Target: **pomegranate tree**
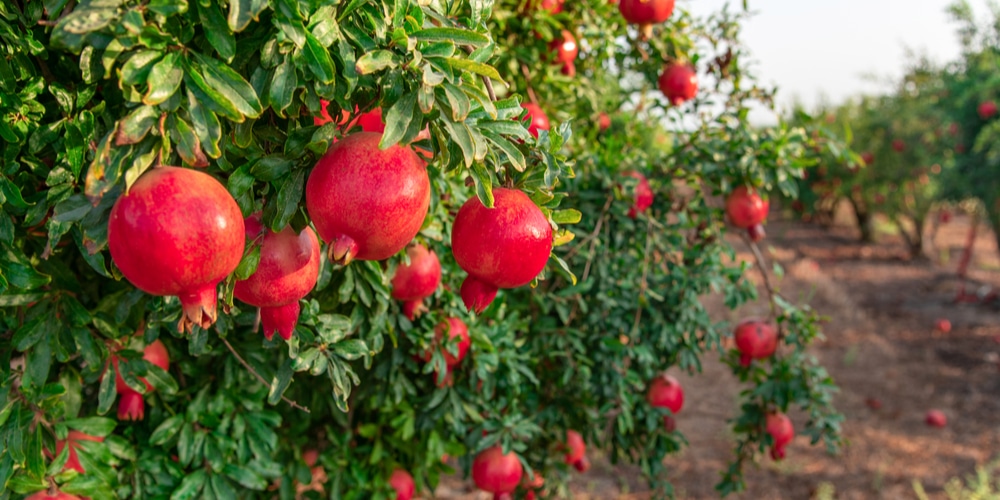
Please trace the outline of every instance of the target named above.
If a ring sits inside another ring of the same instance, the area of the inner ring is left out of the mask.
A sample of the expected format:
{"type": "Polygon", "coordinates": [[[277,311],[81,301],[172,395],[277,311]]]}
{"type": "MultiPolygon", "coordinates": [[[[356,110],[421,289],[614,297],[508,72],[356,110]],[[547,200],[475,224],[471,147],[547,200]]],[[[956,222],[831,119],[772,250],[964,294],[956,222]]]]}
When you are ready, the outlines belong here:
{"type": "Polygon", "coordinates": [[[619,3],[619,11],[628,23],[638,25],[643,38],[648,39],[652,33],[652,25],[662,23],[668,19],[673,12],[675,5],[675,0],[621,0],[619,3]]]}
{"type": "Polygon", "coordinates": [[[383,260],[402,250],[413,238],[420,229],[427,214],[430,201],[430,184],[426,169],[413,150],[402,146],[392,146],[384,150],[378,148],[381,134],[360,131],[337,142],[319,161],[308,178],[305,191],[306,206],[320,236],[329,244],[329,260],[346,266],[353,260],[383,260]]]}
{"type": "Polygon", "coordinates": [[[456,216],[452,230],[452,251],[459,266],[469,274],[461,285],[461,296],[468,310],[480,313],[492,302],[500,288],[516,288],[530,283],[545,267],[552,249],[552,228],[544,214],[524,192],[515,189],[497,188],[493,190],[494,208],[486,208],[477,197],[470,198],[461,208],[456,216]]]}
{"type": "Polygon", "coordinates": [[[647,390],[646,398],[649,405],[655,408],[666,408],[670,410],[671,414],[663,417],[664,425],[667,430],[672,432],[675,429],[676,423],[673,416],[680,412],[684,403],[684,392],[682,387],[679,382],[673,377],[662,373],[651,381],[647,390]]]}
{"type": "Polygon", "coordinates": [[[389,484],[396,492],[396,500],[410,500],[413,496],[415,492],[415,483],[410,473],[402,469],[397,468],[392,473],[389,480],[389,484]]]}
{"type": "Polygon", "coordinates": [[[743,321],[737,325],[734,331],[735,342],[740,355],[740,364],[745,367],[750,366],[753,359],[766,359],[774,355],[778,342],[776,331],[769,323],[759,319],[751,318],[743,321]]]}
{"type": "Polygon", "coordinates": [[[693,67],[687,64],[673,62],[666,65],[658,80],[659,89],[672,105],[678,106],[695,97],[698,91],[698,84],[697,75],[693,67]]]}
{"type": "Polygon", "coordinates": [[[639,213],[641,213],[648,209],[652,204],[654,199],[654,195],[651,187],[647,179],[642,173],[635,171],[629,171],[624,174],[637,180],[634,196],[634,204],[629,208],[628,217],[635,219],[639,213]]]}
{"type": "MultiPolygon", "coordinates": [[[[112,357],[112,362],[115,372],[116,390],[119,396],[119,402],[117,415],[119,420],[134,421],[143,420],[145,415],[143,394],[137,391],[126,383],[119,369],[119,357],[112,357]]],[[[165,346],[159,339],[145,346],[143,353],[143,359],[147,362],[160,368],[165,371],[169,369],[169,355],[165,346]]],[[[139,377],[140,381],[145,385],[145,393],[153,392],[153,387],[145,378],[139,377]]]]}
{"type": "Polygon", "coordinates": [[[472,478],[479,489],[495,494],[511,493],[516,489],[522,478],[523,468],[519,459],[515,453],[511,452],[504,454],[500,446],[494,446],[479,453],[475,458],[472,465],[472,478]]]}
{"type": "Polygon", "coordinates": [[[795,433],[793,425],[788,416],[780,412],[771,412],[766,415],[765,423],[766,431],[771,437],[773,441],[771,451],[771,455],[774,460],[782,460],[785,456],[785,447],[793,440],[795,433]]]}
{"type": "Polygon", "coordinates": [[[528,131],[533,137],[538,138],[540,130],[550,130],[550,123],[548,118],[544,111],[536,104],[528,102],[528,103],[521,103],[522,108],[526,110],[527,113],[524,119],[528,122],[528,131]]]}
{"type": "Polygon", "coordinates": [[[247,241],[260,241],[260,258],[256,271],[245,280],[237,281],[234,290],[234,296],[243,302],[260,308],[260,315],[265,337],[270,340],[276,331],[285,341],[290,339],[297,323],[300,310],[299,301],[311,291],[317,282],[320,264],[320,248],[318,240],[312,229],[307,227],[297,234],[291,226],[286,226],[282,231],[275,233],[261,223],[259,213],[245,219],[247,241]]]}
{"type": "Polygon", "coordinates": [[[403,313],[412,321],[421,311],[424,299],[433,295],[440,285],[442,275],[441,264],[435,252],[422,245],[413,245],[408,248],[407,253],[409,264],[400,264],[397,268],[391,283],[392,287],[392,297],[403,302],[403,313]]]}
{"type": "Polygon", "coordinates": [[[234,271],[242,258],[244,246],[244,222],[238,206],[224,186],[208,174],[190,169],[173,167],[160,167],[149,170],[136,181],[129,191],[116,201],[111,211],[108,224],[108,243],[113,261],[128,281],[141,290],[154,295],[178,297],[184,311],[177,329],[189,331],[195,325],[206,329],[216,321],[217,284],[234,271]]]}

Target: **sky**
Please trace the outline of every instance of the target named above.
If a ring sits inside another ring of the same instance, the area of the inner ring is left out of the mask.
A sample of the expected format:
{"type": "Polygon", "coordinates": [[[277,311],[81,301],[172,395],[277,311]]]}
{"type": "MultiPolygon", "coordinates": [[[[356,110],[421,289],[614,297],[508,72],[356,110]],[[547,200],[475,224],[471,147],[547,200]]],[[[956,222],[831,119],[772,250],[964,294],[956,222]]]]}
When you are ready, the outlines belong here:
{"type": "MultiPolygon", "coordinates": [[[[744,26],[743,37],[752,57],[754,72],[762,83],[779,86],[778,104],[787,109],[796,99],[810,109],[823,100],[836,103],[859,93],[875,93],[887,86],[871,80],[872,75],[883,81],[901,75],[908,47],[940,63],[956,59],[960,51],[955,25],[944,11],[952,0],[749,0],[750,11],[757,13],[744,26]]],[[[679,0],[678,5],[699,16],[720,10],[727,0],[679,0]]],[[[762,123],[773,121],[765,111],[751,115],[751,121],[762,123]]],[[[980,15],[985,14],[986,0],[971,0],[971,4],[980,15]]],[[[728,0],[735,7],[739,7],[742,0],[728,0]]]]}

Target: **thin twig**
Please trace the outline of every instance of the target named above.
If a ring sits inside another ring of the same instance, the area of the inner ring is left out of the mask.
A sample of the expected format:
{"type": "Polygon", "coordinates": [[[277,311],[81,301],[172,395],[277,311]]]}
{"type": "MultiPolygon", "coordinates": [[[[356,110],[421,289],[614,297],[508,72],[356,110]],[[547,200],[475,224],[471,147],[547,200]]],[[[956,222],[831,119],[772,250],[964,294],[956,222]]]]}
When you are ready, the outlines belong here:
{"type": "Polygon", "coordinates": [[[527,66],[525,64],[521,64],[520,67],[525,78],[526,88],[526,92],[531,102],[538,105],[538,101],[537,97],[532,88],[530,82],[530,73],[527,66]]]}
{"type": "MultiPolygon", "coordinates": [[[[220,337],[227,347],[236,358],[249,372],[263,384],[266,386],[271,386],[260,374],[245,361],[228,341],[225,337],[220,337]]],[[[310,413],[309,409],[282,395],[281,399],[294,408],[300,409],[306,413],[310,413]]]]}
{"type": "Polygon", "coordinates": [[[765,260],[756,242],[752,241],[747,234],[740,235],[750,248],[754,256],[759,272],[762,277],[765,288],[769,296],[768,299],[770,306],[772,319],[775,321],[778,329],[778,340],[781,341],[784,337],[784,331],[781,323],[777,321],[778,314],[777,311],[776,297],[780,296],[775,290],[771,282],[769,273],[767,272],[765,260]]]}
{"type": "Polygon", "coordinates": [[[650,252],[652,241],[650,234],[652,229],[653,218],[648,216],[647,221],[646,246],[644,251],[643,270],[640,284],[639,296],[637,302],[636,312],[633,323],[632,332],[637,331],[641,317],[643,308],[641,304],[641,300],[644,296],[647,289],[647,282],[648,274],[651,252],[650,252]]]}
{"type": "MultiPolygon", "coordinates": [[[[495,102],[497,99],[492,82],[490,78],[482,74],[481,78],[486,88],[488,94],[491,101],[495,102]]],[[[466,53],[472,54],[473,50],[471,47],[465,47],[466,53]]]]}
{"type": "Polygon", "coordinates": [[[586,244],[597,237],[598,234],[606,217],[604,217],[614,199],[613,193],[608,196],[605,204],[602,209],[597,223],[594,230],[586,237],[577,243],[563,258],[568,261],[571,258],[586,244]]]}

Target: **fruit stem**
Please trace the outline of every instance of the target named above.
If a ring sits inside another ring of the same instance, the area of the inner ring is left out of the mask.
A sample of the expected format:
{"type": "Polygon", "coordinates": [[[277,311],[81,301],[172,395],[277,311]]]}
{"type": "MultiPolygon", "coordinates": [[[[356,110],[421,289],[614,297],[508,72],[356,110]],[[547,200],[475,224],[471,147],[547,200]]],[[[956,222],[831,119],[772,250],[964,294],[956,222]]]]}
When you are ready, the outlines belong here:
{"type": "Polygon", "coordinates": [[[183,314],[178,324],[178,332],[185,333],[191,333],[193,326],[196,325],[206,329],[216,322],[217,314],[217,281],[206,285],[202,288],[179,294],[178,297],[182,305],[183,314]]]}
{"type": "Polygon", "coordinates": [[[285,305],[273,307],[260,307],[260,316],[265,338],[271,340],[275,331],[286,341],[290,340],[298,320],[300,312],[300,305],[298,300],[285,305]]]}

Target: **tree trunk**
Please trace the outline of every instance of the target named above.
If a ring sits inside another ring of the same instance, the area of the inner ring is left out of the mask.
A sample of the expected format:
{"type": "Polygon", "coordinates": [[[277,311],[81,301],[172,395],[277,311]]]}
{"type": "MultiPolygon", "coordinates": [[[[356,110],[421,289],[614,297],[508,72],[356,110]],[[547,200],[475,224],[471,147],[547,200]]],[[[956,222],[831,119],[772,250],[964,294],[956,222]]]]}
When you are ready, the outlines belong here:
{"type": "Polygon", "coordinates": [[[899,216],[893,217],[893,221],[904,239],[907,246],[908,253],[911,258],[917,258],[922,256],[922,231],[920,230],[920,226],[917,226],[912,234],[907,228],[903,221],[899,216]]]}
{"type": "Polygon", "coordinates": [[[874,223],[872,214],[869,212],[856,201],[853,196],[848,197],[848,198],[855,214],[858,225],[861,232],[861,241],[864,243],[874,243],[875,239],[874,223]]]}

